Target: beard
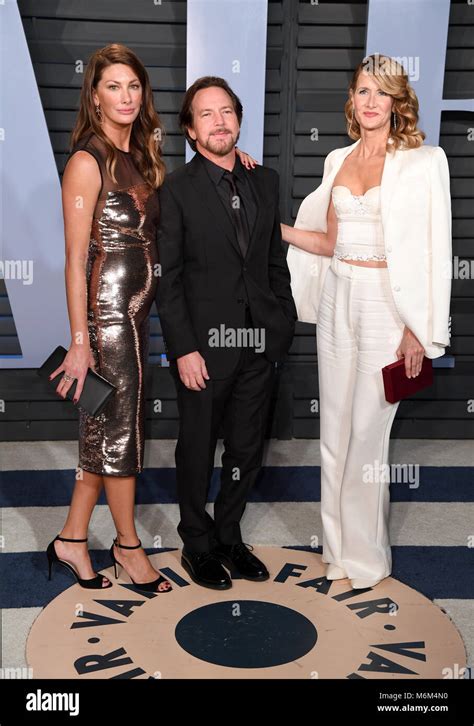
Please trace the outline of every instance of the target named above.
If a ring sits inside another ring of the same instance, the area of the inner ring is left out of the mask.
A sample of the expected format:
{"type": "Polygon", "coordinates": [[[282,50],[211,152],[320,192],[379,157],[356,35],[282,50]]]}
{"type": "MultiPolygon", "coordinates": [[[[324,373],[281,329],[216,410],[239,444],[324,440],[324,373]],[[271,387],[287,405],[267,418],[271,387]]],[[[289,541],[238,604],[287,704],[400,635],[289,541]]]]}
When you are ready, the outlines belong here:
{"type": "Polygon", "coordinates": [[[207,140],[202,146],[209,151],[217,156],[225,156],[235,147],[240,135],[240,131],[235,138],[227,128],[228,133],[224,136],[217,136],[214,134],[210,135],[207,140]]]}

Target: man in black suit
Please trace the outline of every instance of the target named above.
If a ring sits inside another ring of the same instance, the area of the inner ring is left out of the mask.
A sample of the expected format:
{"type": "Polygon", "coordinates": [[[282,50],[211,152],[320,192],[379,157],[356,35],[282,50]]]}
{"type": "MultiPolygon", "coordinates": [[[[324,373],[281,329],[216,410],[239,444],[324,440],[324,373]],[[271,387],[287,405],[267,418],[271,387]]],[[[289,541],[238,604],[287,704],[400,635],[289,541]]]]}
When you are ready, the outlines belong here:
{"type": "Polygon", "coordinates": [[[279,177],[275,171],[260,166],[248,171],[235,153],[242,117],[242,105],[224,79],[205,76],[194,83],[186,93],[180,115],[181,128],[196,154],[191,162],[169,174],[160,190],[161,215],[158,238],[161,273],[157,294],[157,304],[171,372],[175,381],[180,421],[179,435],[175,455],[181,520],[177,529],[183,541],[182,564],[194,581],[204,586],[219,589],[231,587],[232,582],[222,562],[246,579],[261,581],[270,577],[265,566],[242,542],[240,524],[249,491],[261,469],[266,423],[273,382],[274,362],[283,359],[291,344],[297,315],[290,287],[290,276],[281,242],[279,210],[279,177]],[[219,429],[222,423],[224,434],[221,483],[212,518],[205,510],[219,429]]]}

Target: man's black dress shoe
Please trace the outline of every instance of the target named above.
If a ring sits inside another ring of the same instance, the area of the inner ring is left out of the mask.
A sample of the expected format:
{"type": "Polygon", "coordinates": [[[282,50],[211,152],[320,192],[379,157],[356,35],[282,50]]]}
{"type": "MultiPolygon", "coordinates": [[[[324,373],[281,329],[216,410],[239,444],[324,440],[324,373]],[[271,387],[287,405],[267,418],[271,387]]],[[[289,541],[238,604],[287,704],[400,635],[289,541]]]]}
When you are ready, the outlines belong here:
{"type": "Polygon", "coordinates": [[[231,545],[226,545],[220,544],[213,550],[213,554],[215,554],[223,564],[233,568],[245,579],[255,581],[263,581],[269,579],[269,573],[263,562],[250,552],[246,544],[243,542],[231,545]]]}
{"type": "Polygon", "coordinates": [[[228,574],[221,564],[217,557],[211,552],[198,553],[188,552],[183,549],[182,553],[181,564],[195,583],[208,588],[223,590],[232,587],[232,581],[228,574]]]}

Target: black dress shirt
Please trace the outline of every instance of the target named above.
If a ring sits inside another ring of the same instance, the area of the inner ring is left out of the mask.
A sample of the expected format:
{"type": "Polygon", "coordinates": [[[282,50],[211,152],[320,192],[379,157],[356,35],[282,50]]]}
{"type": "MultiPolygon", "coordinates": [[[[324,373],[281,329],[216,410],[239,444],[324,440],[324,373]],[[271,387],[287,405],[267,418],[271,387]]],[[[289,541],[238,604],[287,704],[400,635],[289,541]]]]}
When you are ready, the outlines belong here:
{"type": "MultiPolygon", "coordinates": [[[[247,226],[249,241],[251,236],[257,215],[257,206],[254,195],[248,175],[237,154],[235,164],[232,172],[236,180],[236,185],[247,226]]],[[[210,178],[213,183],[233,225],[234,221],[232,215],[232,210],[229,205],[230,191],[229,185],[222,177],[227,170],[216,164],[201,154],[196,152],[204,163],[210,178]]]]}

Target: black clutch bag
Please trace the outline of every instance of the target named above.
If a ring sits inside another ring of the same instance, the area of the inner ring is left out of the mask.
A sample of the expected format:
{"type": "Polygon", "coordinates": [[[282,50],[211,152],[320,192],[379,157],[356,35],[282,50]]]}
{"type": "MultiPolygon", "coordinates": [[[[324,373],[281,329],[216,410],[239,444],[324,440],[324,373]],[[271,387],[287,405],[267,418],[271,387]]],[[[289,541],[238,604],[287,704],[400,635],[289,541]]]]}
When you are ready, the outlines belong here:
{"type": "MultiPolygon", "coordinates": [[[[117,388],[89,367],[84,383],[83,390],[77,404],[79,406],[90,415],[94,417],[98,416],[117,388]]],[[[49,381],[51,385],[56,389],[60,379],[64,374],[60,373],[53,379],[49,380],[50,374],[61,365],[67,353],[66,349],[59,345],[37,371],[39,376],[49,381]]],[[[66,395],[66,399],[73,400],[78,381],[74,381],[66,395]]]]}

